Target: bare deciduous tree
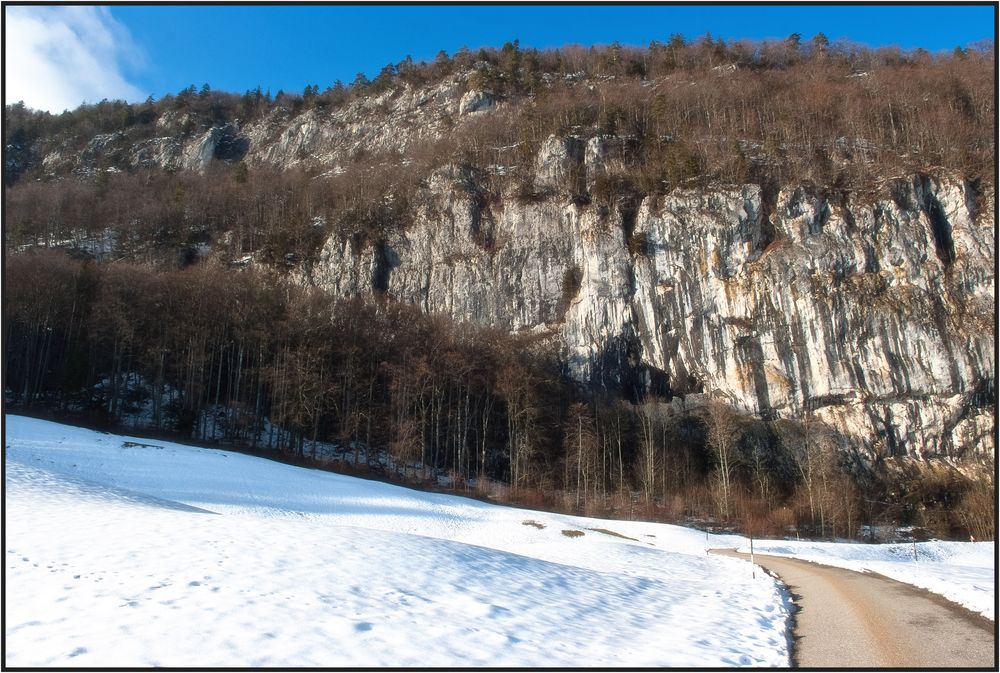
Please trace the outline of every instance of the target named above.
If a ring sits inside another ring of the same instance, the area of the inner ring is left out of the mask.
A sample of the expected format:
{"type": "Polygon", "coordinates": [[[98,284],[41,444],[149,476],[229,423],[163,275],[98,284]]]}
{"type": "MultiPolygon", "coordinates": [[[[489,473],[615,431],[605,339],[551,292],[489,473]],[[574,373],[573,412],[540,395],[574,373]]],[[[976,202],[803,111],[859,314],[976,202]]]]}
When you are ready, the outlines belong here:
{"type": "Polygon", "coordinates": [[[717,484],[721,514],[726,519],[730,519],[736,469],[739,459],[737,449],[740,430],[740,417],[732,407],[719,400],[712,400],[707,406],[707,443],[717,461],[714,476],[717,484]]]}

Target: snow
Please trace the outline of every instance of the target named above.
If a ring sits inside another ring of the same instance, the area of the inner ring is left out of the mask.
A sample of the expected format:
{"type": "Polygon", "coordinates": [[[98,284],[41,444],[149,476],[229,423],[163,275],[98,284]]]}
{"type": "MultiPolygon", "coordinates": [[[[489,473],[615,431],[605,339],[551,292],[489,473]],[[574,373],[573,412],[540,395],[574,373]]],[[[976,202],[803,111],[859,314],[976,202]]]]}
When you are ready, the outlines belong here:
{"type": "Polygon", "coordinates": [[[621,667],[788,666],[788,595],[764,572],[753,577],[747,562],[706,554],[706,548],[737,546],[743,539],[659,524],[599,520],[504,507],[282,464],[236,453],[103,433],[17,416],[6,416],[5,486],[6,665],[57,667],[159,666],[490,667],[553,666],[621,667]]]}
{"type": "MultiPolygon", "coordinates": [[[[755,553],[789,556],[827,565],[865,572],[873,572],[929,590],[995,621],[996,542],[959,542],[939,541],[893,544],[866,544],[834,542],[754,540],[755,553]]],[[[749,553],[749,546],[744,543],[738,551],[749,553]]]]}
{"type": "MultiPolygon", "coordinates": [[[[7,666],[82,667],[130,666],[225,667],[675,667],[788,666],[789,595],[765,572],[753,577],[747,562],[706,554],[707,548],[748,548],[746,537],[717,535],[671,525],[583,518],[507,507],[292,466],[232,452],[116,435],[10,415],[5,417],[5,633],[7,666]]],[[[879,573],[926,588],[994,619],[995,574],[994,543],[927,542],[913,546],[754,540],[755,550],[879,573]]]]}

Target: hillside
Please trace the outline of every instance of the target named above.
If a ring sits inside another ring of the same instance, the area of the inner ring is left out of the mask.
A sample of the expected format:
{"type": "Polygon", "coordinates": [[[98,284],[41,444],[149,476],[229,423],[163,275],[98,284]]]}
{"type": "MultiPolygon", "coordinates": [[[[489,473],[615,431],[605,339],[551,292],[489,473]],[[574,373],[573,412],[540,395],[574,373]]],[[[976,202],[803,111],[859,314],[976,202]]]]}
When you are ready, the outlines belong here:
{"type": "MultiPolygon", "coordinates": [[[[774,579],[740,561],[706,554],[706,548],[746,546],[746,538],[658,524],[576,517],[500,506],[285,465],[236,453],[111,434],[9,415],[5,417],[5,666],[168,666],[475,667],[482,666],[711,667],[788,666],[788,599],[774,579]]],[[[758,541],[758,548],[887,574],[926,587],[993,618],[995,566],[993,543],[918,543],[919,563],[913,561],[911,546],[758,541]]]]}
{"type": "Polygon", "coordinates": [[[137,106],[106,102],[53,117],[14,106],[5,110],[6,398],[10,404],[41,404],[111,425],[148,406],[148,429],[275,448],[271,423],[289,432],[281,447],[302,454],[305,440],[364,444],[406,463],[449,471],[464,479],[487,476],[564,501],[616,510],[636,496],[669,517],[708,515],[730,521],[790,507],[772,525],[807,524],[823,535],[882,518],[962,536],[985,525],[973,504],[990,499],[995,458],[995,120],[992,53],[960,51],[950,56],[801,43],[720,43],[710,39],[631,48],[523,50],[517,45],[387,66],[379,77],[297,95],[191,89],[137,106]]]}
{"type": "Polygon", "coordinates": [[[118,436],[7,416],[5,523],[7,541],[6,666],[222,666],[449,667],[588,666],[611,667],[786,666],[786,608],[775,580],[762,574],[753,579],[746,563],[706,555],[704,533],[661,525],[603,521],[506,508],[294,467],[232,453],[118,436]]]}

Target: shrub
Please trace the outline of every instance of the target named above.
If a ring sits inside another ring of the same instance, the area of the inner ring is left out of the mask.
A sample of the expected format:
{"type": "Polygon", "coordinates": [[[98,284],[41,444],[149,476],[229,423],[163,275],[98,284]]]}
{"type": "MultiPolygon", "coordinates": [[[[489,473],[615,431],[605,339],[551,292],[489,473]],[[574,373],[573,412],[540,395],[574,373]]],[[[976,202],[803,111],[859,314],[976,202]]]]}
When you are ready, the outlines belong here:
{"type": "Polygon", "coordinates": [[[649,246],[647,234],[644,232],[635,232],[628,238],[627,245],[629,253],[633,256],[649,256],[649,246]]]}
{"type": "Polygon", "coordinates": [[[683,142],[673,142],[667,146],[665,154],[665,167],[666,179],[670,187],[675,187],[688,180],[703,174],[705,169],[701,156],[687,144],[683,142]]]}
{"type": "Polygon", "coordinates": [[[996,525],[996,503],[995,486],[990,477],[972,481],[969,488],[958,503],[955,512],[962,526],[977,540],[994,540],[996,525]]]}
{"type": "Polygon", "coordinates": [[[578,296],[582,286],[582,271],[578,266],[574,265],[565,270],[563,274],[561,286],[561,296],[557,308],[557,314],[564,317],[574,299],[578,296]]]}
{"type": "Polygon", "coordinates": [[[562,299],[567,304],[578,296],[582,285],[582,270],[575,265],[568,268],[564,271],[562,282],[562,299]]]}

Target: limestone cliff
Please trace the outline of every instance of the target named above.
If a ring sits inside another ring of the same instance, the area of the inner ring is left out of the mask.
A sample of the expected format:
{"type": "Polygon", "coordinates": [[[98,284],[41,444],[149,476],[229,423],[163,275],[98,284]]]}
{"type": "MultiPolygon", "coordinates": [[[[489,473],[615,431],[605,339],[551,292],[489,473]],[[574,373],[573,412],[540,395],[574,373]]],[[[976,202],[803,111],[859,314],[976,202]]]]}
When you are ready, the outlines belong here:
{"type": "MultiPolygon", "coordinates": [[[[527,195],[503,175],[503,166],[479,167],[493,179],[491,193],[483,186],[484,173],[452,163],[431,172],[411,205],[410,225],[368,243],[332,233],[315,261],[294,271],[298,278],[344,296],[378,292],[460,320],[547,333],[561,351],[569,373],[585,382],[636,397],[647,391],[667,397],[720,394],[745,411],[767,417],[800,418],[811,412],[853,438],[869,455],[956,458],[993,455],[995,389],[994,196],[944,170],[885,179],[878,190],[866,195],[788,184],[765,196],[757,185],[712,184],[639,199],[570,199],[568,181],[591,191],[599,178],[626,170],[615,148],[628,140],[585,130],[544,140],[534,160],[534,193],[527,195]]],[[[327,111],[316,108],[295,116],[279,107],[257,122],[193,129],[183,115],[165,114],[156,121],[156,137],[133,142],[123,133],[98,135],[77,152],[43,139],[34,150],[36,163],[52,174],[92,173],[102,167],[202,170],[215,161],[341,172],[359,152],[404,154],[416,142],[443,137],[510,104],[486,91],[471,90],[463,75],[424,88],[402,87],[327,111]]]]}
{"type": "MultiPolygon", "coordinates": [[[[508,195],[495,204],[481,205],[470,175],[452,167],[436,172],[424,191],[411,228],[360,251],[336,235],[327,240],[318,261],[303,278],[343,296],[383,291],[393,297],[455,318],[514,329],[545,329],[558,336],[569,370],[579,379],[601,386],[650,390],[666,395],[719,392],[745,411],[768,417],[801,417],[810,411],[855,439],[870,455],[956,458],[992,452],[994,368],[994,225],[991,206],[967,184],[950,176],[898,178],[869,200],[834,202],[799,186],[781,189],[769,213],[755,184],[676,191],[659,200],[644,198],[635,212],[553,199],[523,203],[508,195]]],[[[556,166],[566,159],[565,143],[551,142],[539,163],[556,166]]]]}

